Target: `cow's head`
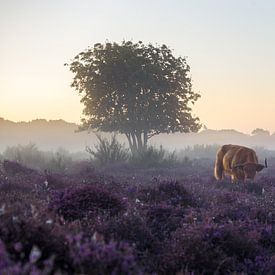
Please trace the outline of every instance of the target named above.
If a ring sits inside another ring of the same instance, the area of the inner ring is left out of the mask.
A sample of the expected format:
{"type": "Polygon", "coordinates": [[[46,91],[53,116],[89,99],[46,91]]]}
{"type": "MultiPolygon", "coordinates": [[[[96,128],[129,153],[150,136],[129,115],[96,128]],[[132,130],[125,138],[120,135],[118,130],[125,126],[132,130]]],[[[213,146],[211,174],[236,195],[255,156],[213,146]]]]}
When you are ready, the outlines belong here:
{"type": "Polygon", "coordinates": [[[248,162],[243,164],[237,165],[234,166],[232,170],[238,179],[243,179],[241,180],[248,179],[254,179],[257,172],[259,172],[265,168],[267,168],[267,159],[265,159],[265,165],[254,163],[252,163],[248,162]]]}

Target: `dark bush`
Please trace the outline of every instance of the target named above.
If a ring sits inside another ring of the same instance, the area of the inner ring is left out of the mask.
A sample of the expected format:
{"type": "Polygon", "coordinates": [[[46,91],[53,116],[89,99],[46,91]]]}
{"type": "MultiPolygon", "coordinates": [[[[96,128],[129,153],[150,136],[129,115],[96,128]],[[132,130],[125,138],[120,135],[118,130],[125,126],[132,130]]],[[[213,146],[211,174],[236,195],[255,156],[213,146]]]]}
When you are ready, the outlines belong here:
{"type": "Polygon", "coordinates": [[[35,265],[43,270],[45,268],[44,262],[48,263],[49,259],[54,256],[54,265],[58,268],[65,270],[72,269],[71,262],[69,258],[67,245],[64,233],[58,225],[48,224],[47,221],[41,221],[30,218],[27,218],[23,220],[19,217],[10,214],[6,214],[0,218],[0,239],[5,243],[6,249],[10,256],[10,259],[15,262],[24,265],[31,261],[35,262],[35,265]],[[31,258],[35,256],[35,260],[31,258]]]}
{"type": "Polygon", "coordinates": [[[19,163],[20,162],[14,161],[4,160],[3,163],[3,167],[5,172],[10,175],[14,175],[20,173],[29,174],[35,172],[34,170],[26,167],[19,163]]]}
{"type": "Polygon", "coordinates": [[[155,184],[153,184],[149,187],[145,187],[141,189],[138,195],[138,199],[146,203],[155,204],[163,202],[175,206],[180,206],[184,207],[194,205],[195,203],[193,197],[186,189],[183,185],[176,181],[165,181],[155,184]]]}
{"type": "Polygon", "coordinates": [[[167,246],[163,246],[163,258],[160,258],[160,267],[164,273],[175,273],[181,270],[185,270],[192,271],[196,273],[211,274],[226,274],[236,272],[248,274],[251,269],[255,270],[257,274],[262,274],[270,268],[268,257],[263,264],[257,266],[255,262],[259,254],[264,253],[258,244],[258,239],[252,233],[253,229],[248,230],[242,223],[237,226],[226,224],[224,225],[202,225],[178,229],[167,242],[167,246]],[[252,267],[250,263],[254,263],[252,267]]]}
{"type": "Polygon", "coordinates": [[[142,274],[142,273],[136,262],[134,254],[132,249],[127,243],[121,242],[113,242],[105,243],[104,241],[92,240],[86,239],[80,235],[69,237],[70,256],[76,271],[82,274],[112,274],[116,275],[131,274],[142,274]]]}
{"type": "Polygon", "coordinates": [[[123,200],[99,187],[93,186],[77,186],[79,187],[70,188],[62,191],[56,192],[53,194],[51,203],[50,208],[54,209],[56,213],[64,217],[65,220],[71,221],[83,218],[89,216],[93,217],[99,214],[103,214],[116,215],[121,212],[125,210],[125,204],[123,200]]]}
{"type": "Polygon", "coordinates": [[[172,152],[167,151],[161,146],[157,148],[153,146],[148,146],[148,148],[134,155],[130,158],[129,163],[134,166],[137,166],[141,168],[158,167],[172,167],[178,164],[179,162],[176,155],[176,151],[172,152]]]}
{"type": "Polygon", "coordinates": [[[158,243],[147,226],[145,220],[137,213],[126,213],[125,215],[116,217],[103,224],[99,229],[102,234],[109,240],[127,241],[135,247],[136,247],[138,251],[142,251],[143,252],[147,250],[151,251],[155,249],[158,243]]]}
{"type": "Polygon", "coordinates": [[[171,232],[175,231],[177,228],[181,227],[183,222],[184,222],[184,212],[182,208],[176,208],[170,205],[162,204],[157,204],[159,205],[154,205],[147,208],[146,214],[147,224],[151,231],[154,236],[161,241],[169,237],[171,232]]]}
{"type": "Polygon", "coordinates": [[[122,144],[118,141],[116,135],[112,136],[110,141],[106,138],[99,136],[101,135],[96,135],[96,136],[98,140],[98,144],[96,144],[94,149],[93,149],[87,145],[86,150],[90,155],[91,160],[100,165],[105,165],[110,163],[121,162],[125,162],[129,157],[128,149],[122,144]]]}

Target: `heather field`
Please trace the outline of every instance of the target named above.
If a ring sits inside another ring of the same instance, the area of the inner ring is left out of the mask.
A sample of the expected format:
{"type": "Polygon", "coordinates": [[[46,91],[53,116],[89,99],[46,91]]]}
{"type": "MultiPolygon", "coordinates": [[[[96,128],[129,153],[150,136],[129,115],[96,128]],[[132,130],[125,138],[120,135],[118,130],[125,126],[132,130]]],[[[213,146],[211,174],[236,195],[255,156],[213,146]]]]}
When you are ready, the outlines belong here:
{"type": "Polygon", "coordinates": [[[255,182],[234,184],[226,180],[218,182],[213,179],[213,161],[201,159],[168,168],[139,168],[129,164],[117,164],[101,167],[94,167],[87,161],[75,163],[60,173],[31,169],[11,161],[1,161],[0,176],[0,274],[166,274],[274,274],[275,266],[275,159],[269,159],[269,168],[259,174],[255,182]]]}

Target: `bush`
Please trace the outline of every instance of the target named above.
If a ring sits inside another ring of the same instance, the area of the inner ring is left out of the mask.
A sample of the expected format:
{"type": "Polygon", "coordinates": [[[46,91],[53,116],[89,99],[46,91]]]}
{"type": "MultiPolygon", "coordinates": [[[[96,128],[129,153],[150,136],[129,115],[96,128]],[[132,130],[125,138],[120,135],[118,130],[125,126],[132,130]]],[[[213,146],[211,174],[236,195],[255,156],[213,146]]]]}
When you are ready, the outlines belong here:
{"type": "Polygon", "coordinates": [[[151,204],[156,204],[164,202],[169,205],[185,207],[187,206],[191,206],[195,204],[193,197],[186,189],[183,185],[176,181],[165,181],[155,184],[153,184],[153,186],[141,188],[138,195],[138,199],[142,201],[143,202],[151,204]]]}
{"type": "Polygon", "coordinates": [[[71,156],[69,152],[66,150],[62,148],[60,148],[55,152],[53,152],[47,153],[48,157],[47,161],[45,164],[45,168],[55,172],[63,172],[69,168],[70,167],[71,167],[73,161],[71,156]]]}
{"type": "Polygon", "coordinates": [[[193,159],[198,158],[205,158],[214,159],[216,156],[217,150],[219,149],[220,145],[215,145],[217,144],[212,145],[202,144],[195,144],[197,145],[189,146],[185,147],[184,149],[180,150],[179,155],[186,156],[189,158],[193,159]]]}
{"type": "Polygon", "coordinates": [[[131,157],[130,162],[131,163],[137,166],[146,168],[151,167],[170,167],[175,166],[178,162],[177,158],[176,153],[175,151],[171,153],[165,150],[164,150],[162,146],[159,147],[159,149],[152,146],[149,146],[147,149],[140,152],[136,154],[131,157]]]}
{"type": "Polygon", "coordinates": [[[136,247],[139,257],[144,258],[144,253],[156,251],[158,246],[158,242],[148,227],[145,220],[139,213],[132,212],[128,212],[124,215],[115,217],[104,223],[99,227],[99,231],[109,240],[126,241],[135,247],[136,247]]]}
{"type": "MultiPolygon", "coordinates": [[[[19,263],[18,268],[20,272],[17,274],[30,274],[27,272],[23,272],[24,269],[29,269],[35,266],[40,269],[45,269],[48,262],[54,256],[54,266],[65,270],[71,266],[66,241],[61,228],[56,225],[49,225],[45,223],[45,221],[32,218],[22,219],[22,217],[18,217],[11,213],[8,213],[1,217],[0,222],[0,239],[5,243],[6,251],[13,263],[19,263]]],[[[14,273],[6,273],[10,275],[14,273]]]]}
{"type": "Polygon", "coordinates": [[[198,274],[228,274],[234,272],[249,274],[264,274],[270,267],[267,257],[259,267],[256,262],[257,255],[263,253],[258,245],[258,240],[252,235],[248,235],[253,232],[253,228],[247,229],[243,224],[235,225],[220,225],[202,224],[202,225],[178,229],[171,237],[163,248],[163,257],[165,258],[160,259],[162,268],[167,271],[176,273],[178,271],[187,269],[198,274]]]}
{"type": "Polygon", "coordinates": [[[3,154],[3,158],[20,164],[34,169],[39,169],[41,170],[48,169],[55,172],[63,172],[72,165],[72,157],[70,153],[64,149],[60,148],[55,152],[46,152],[38,150],[35,144],[31,143],[27,145],[20,145],[9,147],[7,147],[3,154]]]}
{"type": "Polygon", "coordinates": [[[94,146],[95,150],[90,147],[86,146],[86,151],[90,154],[91,158],[91,160],[101,165],[103,165],[116,162],[123,162],[127,160],[129,156],[128,153],[128,149],[126,149],[124,145],[119,143],[115,135],[112,136],[110,141],[109,142],[107,138],[103,138],[99,135],[96,135],[98,139],[99,143],[98,144],[94,146]]]}
{"type": "Polygon", "coordinates": [[[161,241],[169,237],[171,233],[172,232],[176,230],[177,228],[181,227],[184,220],[184,212],[182,208],[176,208],[170,205],[162,204],[157,204],[159,205],[154,205],[147,208],[146,214],[147,224],[151,231],[153,235],[161,241]]]}
{"type": "Polygon", "coordinates": [[[20,174],[30,174],[36,172],[32,169],[28,168],[24,166],[20,163],[16,161],[3,160],[3,167],[5,172],[10,175],[20,174]]]}
{"type": "Polygon", "coordinates": [[[112,241],[108,243],[101,241],[97,241],[96,239],[90,240],[81,236],[82,235],[78,235],[69,238],[70,255],[74,266],[76,271],[80,272],[82,274],[112,274],[116,275],[125,274],[143,274],[137,264],[133,253],[133,249],[126,243],[122,242],[116,242],[112,241]]]}
{"type": "Polygon", "coordinates": [[[71,221],[88,217],[95,217],[100,214],[116,215],[120,212],[125,210],[125,206],[124,202],[114,195],[113,195],[101,188],[93,186],[78,186],[80,187],[69,188],[65,190],[54,193],[51,204],[51,208],[55,210],[55,212],[64,217],[65,220],[71,221]]]}
{"type": "Polygon", "coordinates": [[[45,157],[44,157],[42,152],[38,150],[38,149],[35,144],[31,143],[30,143],[26,145],[20,145],[9,147],[7,147],[3,154],[3,157],[8,160],[17,162],[22,164],[23,165],[38,168],[44,163],[45,163],[45,157]]]}

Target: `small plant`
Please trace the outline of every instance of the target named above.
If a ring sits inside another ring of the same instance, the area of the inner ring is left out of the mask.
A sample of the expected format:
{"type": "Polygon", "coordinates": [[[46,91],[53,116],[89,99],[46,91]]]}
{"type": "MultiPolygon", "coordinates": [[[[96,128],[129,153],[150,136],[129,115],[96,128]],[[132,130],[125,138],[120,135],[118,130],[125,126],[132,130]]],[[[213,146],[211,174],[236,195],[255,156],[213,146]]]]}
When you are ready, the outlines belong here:
{"type": "Polygon", "coordinates": [[[86,150],[90,155],[91,156],[91,160],[95,160],[98,164],[103,165],[116,162],[123,162],[127,160],[129,156],[128,153],[128,149],[125,148],[124,144],[120,144],[115,134],[112,136],[110,141],[106,138],[104,138],[97,134],[97,138],[99,142],[95,147],[94,145],[95,149],[93,149],[87,145],[86,150]]]}
{"type": "Polygon", "coordinates": [[[33,172],[34,170],[31,169],[26,167],[19,163],[20,162],[14,161],[4,160],[3,163],[3,167],[6,173],[12,175],[16,174],[21,173],[29,174],[33,172]]]}
{"type": "Polygon", "coordinates": [[[138,199],[145,203],[152,204],[164,203],[164,202],[169,205],[186,207],[194,205],[195,203],[192,196],[186,189],[183,185],[176,181],[164,181],[154,185],[156,186],[145,187],[140,190],[138,195],[138,199]]]}
{"type": "Polygon", "coordinates": [[[125,206],[123,201],[101,188],[93,186],[83,186],[76,188],[69,188],[64,191],[56,192],[53,197],[51,202],[52,207],[59,215],[63,216],[65,220],[71,221],[88,217],[95,217],[100,214],[105,214],[116,215],[125,209],[125,206]]]}
{"type": "Polygon", "coordinates": [[[146,212],[147,224],[153,234],[157,238],[161,241],[170,236],[170,233],[174,231],[182,225],[184,216],[184,211],[185,210],[180,207],[177,208],[170,205],[168,205],[164,203],[165,204],[150,205],[147,210],[146,212]]]}
{"type": "Polygon", "coordinates": [[[15,161],[29,167],[38,168],[41,164],[45,162],[45,158],[42,152],[38,150],[37,146],[32,143],[30,143],[26,145],[20,145],[9,147],[7,147],[3,154],[3,158],[13,161],[15,161]]]}
{"type": "Polygon", "coordinates": [[[79,234],[68,238],[70,255],[76,271],[80,274],[112,274],[116,275],[125,274],[143,274],[137,264],[135,258],[133,250],[126,242],[117,242],[111,241],[108,243],[106,243],[102,240],[97,240],[94,236],[92,240],[86,239],[79,234]]]}
{"type": "Polygon", "coordinates": [[[164,149],[162,145],[158,148],[157,148],[153,146],[150,146],[143,150],[132,156],[131,160],[130,161],[131,163],[140,167],[147,167],[145,168],[152,167],[168,167],[175,166],[178,162],[178,161],[175,150],[174,152],[169,152],[164,149]]]}
{"type": "Polygon", "coordinates": [[[47,169],[57,172],[64,172],[72,163],[73,162],[69,152],[66,150],[62,148],[59,148],[56,152],[52,153],[51,156],[47,162],[48,162],[46,165],[47,169]]]}

